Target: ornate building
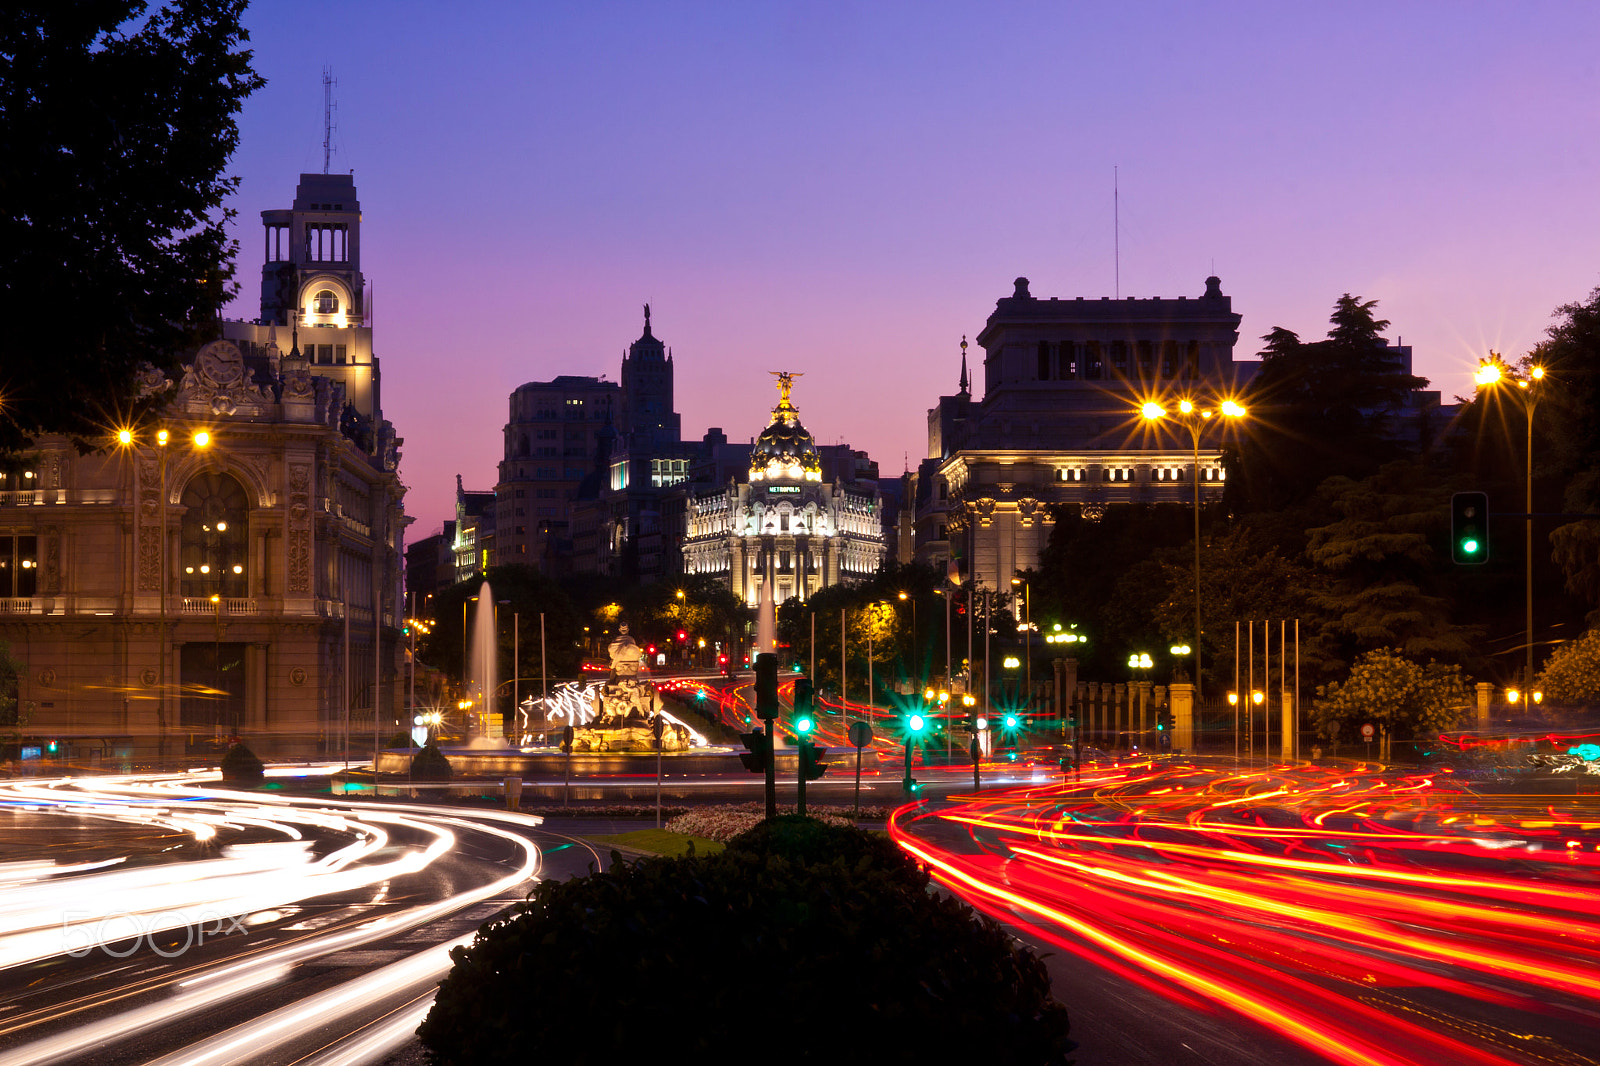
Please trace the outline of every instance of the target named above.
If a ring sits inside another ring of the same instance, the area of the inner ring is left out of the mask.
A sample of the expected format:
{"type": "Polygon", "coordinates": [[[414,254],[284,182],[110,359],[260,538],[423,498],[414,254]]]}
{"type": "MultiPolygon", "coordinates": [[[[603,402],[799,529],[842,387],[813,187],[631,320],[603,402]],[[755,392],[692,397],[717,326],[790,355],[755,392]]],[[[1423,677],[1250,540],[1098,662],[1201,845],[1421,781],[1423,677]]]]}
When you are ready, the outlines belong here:
{"type": "MultiPolygon", "coordinates": [[[[982,399],[973,398],[963,349],[959,391],[928,411],[929,449],[911,485],[918,557],[930,562],[957,559],[965,575],[990,588],[1007,587],[1014,572],[1036,566],[1052,530],[1056,507],[1078,507],[1091,516],[1108,505],[1138,502],[1189,502],[1193,497],[1194,442],[1188,431],[1169,419],[1151,424],[1140,417],[1141,404],[1152,399],[1172,406],[1182,396],[1207,404],[1236,391],[1243,376],[1232,355],[1240,319],[1212,276],[1200,298],[1102,300],[1035,298],[1025,277],[1016,279],[1013,295],[1000,299],[977,340],[984,350],[982,399]]],[[[1218,418],[1206,425],[1200,441],[1199,471],[1203,501],[1219,497],[1223,489],[1218,418]]]]}
{"type": "Polygon", "coordinates": [[[804,427],[790,396],[796,375],[778,373],[780,402],[773,410],[771,422],[751,446],[746,479],[704,489],[693,488],[687,495],[687,529],[682,551],[685,572],[724,576],[734,594],[753,607],[760,601],[762,584],[772,582],[776,604],[797,596],[803,601],[823,587],[868,576],[877,570],[885,557],[881,499],[875,481],[857,481],[835,463],[834,480],[824,480],[824,463],[811,434],[804,427]]]}
{"type": "Polygon", "coordinates": [[[264,757],[340,753],[348,724],[351,751],[366,751],[375,730],[392,735],[403,488],[397,474],[399,440],[379,408],[379,376],[359,270],[359,205],[349,176],[303,174],[292,210],[263,212],[268,244],[259,321],[223,323],[223,338],[202,348],[174,382],[152,371],[145,388],[172,397],[156,420],[121,439],[108,425],[106,449],[82,456],[65,439],[41,437],[16,476],[0,483],[0,548],[37,576],[0,589],[0,634],[18,661],[24,755],[47,739],[72,761],[125,766],[186,753],[215,753],[230,735],[243,735],[264,757]]]}

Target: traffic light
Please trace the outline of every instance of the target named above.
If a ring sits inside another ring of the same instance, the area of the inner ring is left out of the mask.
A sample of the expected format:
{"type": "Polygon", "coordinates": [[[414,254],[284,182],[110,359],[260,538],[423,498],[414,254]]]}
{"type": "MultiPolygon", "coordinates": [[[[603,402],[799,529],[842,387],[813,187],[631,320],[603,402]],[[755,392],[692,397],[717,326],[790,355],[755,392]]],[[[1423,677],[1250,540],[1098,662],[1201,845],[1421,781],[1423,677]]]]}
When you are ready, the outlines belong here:
{"type": "Polygon", "coordinates": [[[922,785],[911,775],[914,747],[928,727],[927,720],[920,714],[913,713],[908,716],[906,723],[904,754],[905,775],[902,784],[907,798],[913,798],[920,792],[922,785]]]}
{"type": "Polygon", "coordinates": [[[806,737],[801,736],[798,745],[799,767],[799,777],[801,781],[809,781],[819,779],[827,770],[830,764],[823,760],[828,749],[819,747],[806,737]]]}
{"type": "Polygon", "coordinates": [[[794,683],[792,694],[792,699],[796,721],[801,717],[814,717],[814,687],[809,678],[799,676],[794,683]]]}
{"type": "Polygon", "coordinates": [[[1013,713],[1009,713],[1004,715],[1002,722],[1003,729],[1008,732],[1014,732],[1021,726],[1021,720],[1019,715],[1013,713]]]}
{"type": "Polygon", "coordinates": [[[740,733],[741,741],[748,750],[739,756],[746,771],[757,773],[764,773],[771,755],[766,733],[759,729],[750,733],[740,733]]]}
{"type": "Polygon", "coordinates": [[[757,716],[764,719],[776,719],[779,715],[779,708],[777,690],[777,677],[778,667],[776,654],[763,652],[757,655],[755,661],[755,708],[757,716]]]}
{"type": "Polygon", "coordinates": [[[1488,502],[1485,492],[1457,492],[1451,498],[1451,549],[1453,562],[1460,565],[1477,565],[1487,563],[1489,555],[1488,502]]]}
{"type": "Polygon", "coordinates": [[[680,630],[677,634],[677,640],[680,642],[685,642],[687,639],[687,632],[680,630]]]}

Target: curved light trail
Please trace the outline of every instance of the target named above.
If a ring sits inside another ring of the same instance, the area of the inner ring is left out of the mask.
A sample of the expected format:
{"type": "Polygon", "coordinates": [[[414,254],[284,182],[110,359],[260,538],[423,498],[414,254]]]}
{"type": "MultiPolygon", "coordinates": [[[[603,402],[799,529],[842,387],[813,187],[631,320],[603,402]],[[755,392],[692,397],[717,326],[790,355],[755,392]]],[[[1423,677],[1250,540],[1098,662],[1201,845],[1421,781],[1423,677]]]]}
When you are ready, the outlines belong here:
{"type": "Polygon", "coordinates": [[[897,843],[976,907],[1189,1008],[1240,1015],[1330,1060],[1347,1065],[1587,1063],[1600,1046],[1600,809],[1574,800],[1564,809],[1536,800],[1474,795],[1451,775],[1393,775],[1355,764],[1246,770],[1200,761],[1144,760],[1086,768],[1080,779],[1042,787],[954,797],[949,803],[901,808],[889,824],[897,843]]]}
{"type": "Polygon", "coordinates": [[[145,976],[96,994],[71,995],[0,1016],[0,1066],[17,1066],[93,1059],[101,1049],[148,1037],[176,1021],[249,1019],[170,1052],[158,1061],[189,1064],[264,1061],[272,1049],[291,1047],[336,1019],[349,1019],[349,1033],[318,1052],[318,1062],[350,1064],[377,1060],[410,1037],[432,1000],[434,986],[451,967],[448,950],[472,936],[394,950],[396,938],[413,930],[425,940],[428,924],[487,901],[520,894],[539,873],[539,851],[527,834],[541,819],[507,812],[454,810],[405,803],[361,804],[334,798],[245,793],[216,788],[214,775],[179,775],[16,781],[0,787],[0,802],[47,824],[52,816],[107,827],[111,849],[123,841],[124,855],[58,864],[34,861],[0,864],[0,974],[15,987],[38,985],[67,956],[88,959],[88,977],[106,979],[92,969],[103,953],[106,966],[133,955],[145,976]],[[299,965],[386,942],[400,959],[251,1019],[248,998],[285,983],[299,965]],[[447,858],[475,864],[474,885],[434,898],[387,899],[395,880],[438,866],[447,858]],[[242,932],[273,930],[274,937],[239,937],[228,950],[188,958],[194,929],[225,922],[242,932]],[[520,858],[501,864],[457,856],[464,838],[505,841],[520,858]],[[338,918],[289,922],[317,898],[368,901],[340,908],[338,918]]]}

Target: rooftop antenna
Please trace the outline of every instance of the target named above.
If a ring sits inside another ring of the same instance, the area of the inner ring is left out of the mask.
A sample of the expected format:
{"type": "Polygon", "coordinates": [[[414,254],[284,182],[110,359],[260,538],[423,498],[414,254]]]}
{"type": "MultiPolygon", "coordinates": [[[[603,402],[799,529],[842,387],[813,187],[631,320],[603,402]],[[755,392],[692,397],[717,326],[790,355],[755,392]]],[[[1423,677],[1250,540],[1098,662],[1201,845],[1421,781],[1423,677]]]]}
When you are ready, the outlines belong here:
{"type": "Polygon", "coordinates": [[[1119,189],[1119,168],[1114,165],[1114,276],[1115,298],[1120,300],[1120,212],[1119,189]]]}
{"type": "Polygon", "coordinates": [[[331,73],[331,67],[325,67],[322,76],[322,82],[324,93],[324,131],[323,154],[323,171],[325,175],[330,173],[330,166],[333,149],[332,134],[335,127],[333,118],[335,107],[332,94],[333,86],[337,84],[331,73]]]}

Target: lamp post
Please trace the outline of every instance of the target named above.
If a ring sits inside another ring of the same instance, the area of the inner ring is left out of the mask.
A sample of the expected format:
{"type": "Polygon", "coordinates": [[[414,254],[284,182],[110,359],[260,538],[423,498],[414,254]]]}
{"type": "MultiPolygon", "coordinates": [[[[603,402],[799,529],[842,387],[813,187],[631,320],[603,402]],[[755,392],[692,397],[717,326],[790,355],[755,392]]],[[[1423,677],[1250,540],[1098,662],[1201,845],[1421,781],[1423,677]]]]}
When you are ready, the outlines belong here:
{"type": "Polygon", "coordinates": [[[1533,512],[1532,454],[1534,416],[1546,374],[1544,367],[1533,364],[1524,377],[1515,377],[1504,371],[1504,364],[1499,354],[1491,351],[1488,358],[1480,364],[1473,378],[1480,387],[1493,387],[1504,381],[1514,381],[1522,396],[1526,417],[1525,494],[1525,621],[1526,625],[1525,670],[1525,683],[1531,690],[1533,683],[1533,512]]]}
{"type": "Polygon", "coordinates": [[[1024,663],[1026,696],[1025,709],[1031,708],[1032,695],[1031,682],[1031,590],[1028,582],[1024,579],[1014,577],[1011,581],[1013,587],[1020,585],[1023,590],[1023,601],[1026,622],[1018,628],[1024,628],[1025,636],[1025,650],[1024,663]]]}
{"type": "Polygon", "coordinates": [[[1200,438],[1207,421],[1215,416],[1221,419],[1237,419],[1245,416],[1246,409],[1230,398],[1223,400],[1213,408],[1204,408],[1188,397],[1178,401],[1176,416],[1169,412],[1158,402],[1150,401],[1143,404],[1140,410],[1141,416],[1148,422],[1153,423],[1167,417],[1177,417],[1190,432],[1192,443],[1192,463],[1194,550],[1193,575],[1195,594],[1194,651],[1195,661],[1195,700],[1197,709],[1203,696],[1202,683],[1200,560],[1200,511],[1201,493],[1199,473],[1200,438]]]}
{"type": "Polygon", "coordinates": [[[917,667],[918,644],[916,600],[905,591],[900,591],[897,598],[903,602],[909,599],[913,616],[913,623],[911,637],[911,667],[910,672],[913,678],[919,678],[917,667]]]}
{"type": "MultiPolygon", "coordinates": [[[[157,684],[158,758],[165,757],[168,695],[167,671],[168,649],[167,601],[168,593],[167,463],[171,433],[166,427],[156,429],[153,437],[158,457],[159,520],[160,525],[158,559],[160,571],[158,585],[158,680],[157,684]]],[[[132,428],[122,428],[116,432],[118,446],[132,449],[135,456],[139,454],[138,436],[132,428]]],[[[212,444],[211,432],[201,429],[191,434],[191,445],[194,450],[204,450],[212,444]]],[[[132,483],[137,487],[137,470],[132,483]]],[[[133,506],[137,514],[137,498],[133,506]]]]}

